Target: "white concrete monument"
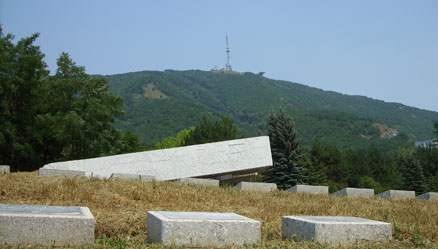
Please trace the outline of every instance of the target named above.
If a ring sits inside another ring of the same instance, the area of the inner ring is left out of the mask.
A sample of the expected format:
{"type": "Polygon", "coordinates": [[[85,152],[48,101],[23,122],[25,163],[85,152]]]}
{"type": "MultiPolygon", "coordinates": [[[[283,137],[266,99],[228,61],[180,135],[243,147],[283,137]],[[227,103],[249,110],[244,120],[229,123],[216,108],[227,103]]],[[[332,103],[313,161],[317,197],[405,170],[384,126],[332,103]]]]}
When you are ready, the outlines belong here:
{"type": "Polygon", "coordinates": [[[53,169],[40,168],[39,171],[38,175],[41,176],[49,176],[64,177],[71,178],[84,177],[86,176],[84,171],[71,170],[53,169]]]}
{"type": "Polygon", "coordinates": [[[190,177],[201,177],[205,178],[229,174],[240,174],[256,172],[272,166],[272,160],[269,139],[267,136],[258,137],[197,145],[166,149],[133,153],[89,159],[53,163],[45,165],[42,169],[51,169],[77,171],[85,172],[84,174],[88,177],[108,178],[114,173],[155,176],[157,180],[172,180],[190,177]]]}
{"type": "Polygon", "coordinates": [[[438,192],[429,192],[424,194],[423,194],[416,197],[417,199],[432,200],[438,201],[438,192]]]}
{"type": "Polygon", "coordinates": [[[10,173],[10,166],[8,165],[0,165],[0,175],[4,175],[5,174],[10,173]]]}
{"type": "Polygon", "coordinates": [[[182,178],[177,180],[177,182],[183,183],[185,184],[202,185],[214,186],[219,187],[219,180],[211,179],[192,178],[191,178],[182,178]]]}
{"type": "Polygon", "coordinates": [[[275,190],[277,190],[277,185],[274,183],[255,182],[241,182],[239,183],[233,187],[235,189],[251,191],[258,191],[267,192],[275,190]]]}
{"type": "Polygon", "coordinates": [[[90,211],[87,207],[46,206],[10,205],[0,204],[0,244],[23,245],[27,244],[49,246],[76,246],[90,244],[94,244],[94,218],[90,211]]]}
{"type": "Polygon", "coordinates": [[[285,239],[289,239],[293,238],[299,240],[313,240],[317,242],[328,243],[334,245],[341,243],[352,244],[364,240],[388,240],[392,238],[392,227],[390,223],[383,222],[359,218],[353,217],[329,216],[282,216],[282,237],[285,239]]]}
{"type": "Polygon", "coordinates": [[[328,195],[329,189],[328,191],[328,186],[321,186],[303,185],[296,185],[286,191],[291,192],[305,193],[312,194],[317,194],[328,195]]]}
{"type": "Polygon", "coordinates": [[[411,199],[415,199],[415,191],[394,190],[389,190],[387,191],[386,191],[376,195],[375,197],[378,198],[385,198],[394,200],[411,199]]]}
{"type": "Polygon", "coordinates": [[[332,194],[332,195],[337,196],[360,197],[374,198],[374,189],[358,188],[345,188],[341,190],[332,194]]]}
{"type": "Polygon", "coordinates": [[[234,213],[219,213],[197,212],[177,212],[155,211],[149,211],[147,214],[147,235],[149,243],[160,243],[168,246],[173,245],[180,247],[206,247],[241,246],[245,244],[259,244],[261,237],[261,227],[260,222],[234,213]]]}
{"type": "Polygon", "coordinates": [[[155,181],[155,177],[153,176],[143,175],[131,174],[113,173],[112,175],[111,173],[110,179],[130,180],[139,180],[147,182],[154,181],[155,181]]]}

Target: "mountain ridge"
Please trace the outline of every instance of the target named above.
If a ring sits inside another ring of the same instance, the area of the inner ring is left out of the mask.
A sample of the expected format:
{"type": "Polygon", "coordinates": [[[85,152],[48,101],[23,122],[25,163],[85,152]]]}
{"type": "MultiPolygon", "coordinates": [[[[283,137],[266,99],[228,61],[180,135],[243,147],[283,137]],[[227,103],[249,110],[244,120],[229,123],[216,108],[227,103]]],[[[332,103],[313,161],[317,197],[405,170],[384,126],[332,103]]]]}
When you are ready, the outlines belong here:
{"type": "Polygon", "coordinates": [[[304,145],[309,145],[317,137],[326,142],[335,144],[342,148],[362,149],[375,143],[383,148],[402,144],[407,142],[427,139],[432,136],[433,122],[438,120],[438,113],[397,103],[380,100],[358,95],[351,95],[324,90],[298,83],[281,80],[275,80],[251,73],[230,74],[222,72],[212,72],[196,70],[177,71],[172,69],[163,71],[144,71],[113,75],[97,76],[107,79],[111,92],[124,98],[126,115],[122,116],[115,124],[119,129],[131,131],[139,135],[143,142],[154,143],[168,136],[173,136],[180,130],[196,125],[202,117],[217,118],[222,115],[231,116],[244,137],[264,134],[264,124],[268,114],[282,109],[293,118],[298,134],[304,145]],[[380,138],[381,132],[375,123],[398,131],[398,135],[391,138],[380,138]],[[156,98],[147,98],[146,89],[150,95],[156,98]],[[361,146],[351,145],[358,142],[361,146]]]}

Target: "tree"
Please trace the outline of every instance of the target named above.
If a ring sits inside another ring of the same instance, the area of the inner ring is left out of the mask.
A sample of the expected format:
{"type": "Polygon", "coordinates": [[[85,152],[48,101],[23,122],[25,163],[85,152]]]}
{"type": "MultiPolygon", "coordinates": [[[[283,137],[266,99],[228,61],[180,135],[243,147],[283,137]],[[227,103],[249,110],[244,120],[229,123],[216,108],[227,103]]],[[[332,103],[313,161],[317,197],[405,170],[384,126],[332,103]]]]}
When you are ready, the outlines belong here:
{"type": "Polygon", "coordinates": [[[403,148],[398,151],[397,166],[402,170],[402,174],[404,179],[403,190],[411,190],[415,191],[419,194],[425,193],[427,190],[426,180],[423,171],[422,167],[415,153],[415,150],[411,148],[403,148]]]}
{"type": "MultiPolygon", "coordinates": [[[[43,101],[40,107],[41,113],[36,116],[35,132],[39,139],[39,145],[46,162],[51,161],[80,159],[101,156],[130,151],[126,146],[131,145],[137,146],[137,142],[132,139],[132,134],[126,134],[125,143],[119,141],[124,137],[112,125],[115,119],[123,114],[122,109],[123,99],[109,93],[109,88],[104,79],[100,78],[93,78],[86,74],[84,68],[76,65],[69,57],[68,53],[62,53],[57,62],[58,68],[56,74],[49,78],[48,82],[40,93],[40,97],[43,101]],[[116,148],[122,146],[125,148],[116,148]]],[[[131,148],[135,151],[139,148],[131,148]]]]}
{"type": "Polygon", "coordinates": [[[228,140],[232,140],[237,138],[237,131],[233,124],[231,119],[224,116],[213,124],[205,117],[204,117],[199,125],[195,127],[195,129],[190,131],[188,135],[185,139],[184,145],[190,145],[208,143],[228,140]]]}
{"type": "Polygon", "coordinates": [[[29,37],[21,39],[15,46],[12,42],[14,36],[10,34],[4,35],[0,25],[0,164],[10,164],[13,170],[25,170],[34,165],[41,163],[38,152],[34,147],[34,139],[32,128],[34,124],[39,100],[37,96],[40,88],[46,81],[49,73],[46,64],[42,60],[44,56],[41,52],[38,46],[33,45],[33,43],[39,35],[35,34],[29,37]]]}
{"type": "Polygon", "coordinates": [[[62,53],[57,62],[58,68],[54,76],[50,76],[39,47],[32,45],[38,34],[20,40],[15,46],[12,42],[13,36],[9,34],[4,36],[0,25],[0,164],[6,164],[11,165],[13,170],[34,170],[46,163],[62,160],[80,159],[142,150],[142,146],[137,137],[130,133],[122,134],[112,126],[113,120],[123,114],[122,110],[123,100],[119,97],[111,95],[105,80],[101,78],[94,78],[85,73],[85,69],[76,65],[66,53],[62,53]]]}
{"type": "Polygon", "coordinates": [[[438,140],[438,122],[435,122],[434,125],[435,131],[434,132],[437,137],[438,140]]]}
{"type": "Polygon", "coordinates": [[[303,165],[299,164],[302,157],[298,141],[290,118],[288,117],[281,110],[276,114],[272,114],[268,117],[267,128],[268,135],[270,139],[270,143],[273,162],[273,167],[270,168],[263,172],[263,181],[277,184],[278,188],[283,189],[287,189],[297,184],[303,184],[305,181],[305,172],[303,165]]]}
{"type": "Polygon", "coordinates": [[[327,174],[327,166],[324,159],[324,147],[321,143],[317,137],[313,143],[309,155],[309,163],[307,169],[307,176],[308,174],[307,182],[310,184],[321,185],[325,185],[328,183],[327,174]]]}
{"type": "Polygon", "coordinates": [[[164,149],[178,147],[183,146],[186,138],[187,136],[188,138],[189,134],[195,130],[195,127],[191,127],[188,129],[184,129],[177,133],[176,137],[170,137],[164,138],[161,142],[157,142],[154,147],[154,149],[164,149]]]}

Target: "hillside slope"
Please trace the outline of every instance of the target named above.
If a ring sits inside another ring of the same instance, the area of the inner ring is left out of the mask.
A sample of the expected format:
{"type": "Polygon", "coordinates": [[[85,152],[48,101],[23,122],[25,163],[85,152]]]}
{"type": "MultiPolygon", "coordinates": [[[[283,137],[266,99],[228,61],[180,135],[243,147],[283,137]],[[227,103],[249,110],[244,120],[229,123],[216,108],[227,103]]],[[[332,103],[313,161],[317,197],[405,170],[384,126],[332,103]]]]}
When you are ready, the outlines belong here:
{"type": "Polygon", "coordinates": [[[236,73],[208,72],[195,70],[189,71],[167,70],[163,72],[147,71],[105,76],[113,93],[124,97],[126,114],[115,123],[117,127],[123,130],[129,130],[139,135],[142,141],[151,144],[167,136],[174,136],[178,131],[197,124],[204,115],[214,119],[226,114],[232,118],[243,136],[253,136],[263,134],[266,118],[270,112],[282,109],[293,118],[299,137],[304,145],[310,145],[316,137],[325,142],[335,144],[342,148],[363,149],[373,144],[383,149],[399,145],[409,141],[425,140],[431,137],[434,121],[438,120],[438,113],[419,109],[395,103],[391,103],[360,96],[353,96],[322,90],[291,82],[270,79],[250,73],[236,73]]]}

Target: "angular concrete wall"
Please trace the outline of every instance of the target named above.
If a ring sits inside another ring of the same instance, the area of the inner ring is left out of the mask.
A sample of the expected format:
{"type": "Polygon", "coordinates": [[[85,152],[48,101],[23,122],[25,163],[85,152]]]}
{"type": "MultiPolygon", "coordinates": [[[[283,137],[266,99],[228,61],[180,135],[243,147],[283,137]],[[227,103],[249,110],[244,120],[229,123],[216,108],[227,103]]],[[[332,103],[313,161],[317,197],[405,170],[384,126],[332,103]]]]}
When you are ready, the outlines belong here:
{"type": "Polygon", "coordinates": [[[438,192],[429,192],[424,194],[423,194],[416,197],[417,199],[432,200],[438,201],[438,192]]]}
{"type": "Polygon", "coordinates": [[[33,245],[54,246],[78,246],[94,243],[94,218],[90,211],[87,207],[46,206],[16,205],[10,205],[0,204],[0,244],[19,245],[25,245],[29,244],[33,245]]]}
{"type": "Polygon", "coordinates": [[[49,169],[83,171],[87,177],[109,178],[114,173],[155,176],[157,180],[172,180],[189,177],[210,176],[214,176],[226,174],[230,172],[239,173],[248,173],[257,171],[263,168],[272,166],[272,160],[270,148],[269,136],[258,137],[197,145],[168,149],[125,154],[120,155],[80,160],[47,164],[42,168],[49,169]]]}
{"type": "Polygon", "coordinates": [[[375,197],[378,198],[385,198],[394,200],[411,199],[415,199],[415,191],[394,190],[389,190],[387,191],[386,191],[376,195],[375,197]]]}
{"type": "Polygon", "coordinates": [[[392,237],[392,227],[390,223],[383,222],[359,218],[353,217],[329,216],[282,216],[282,238],[287,239],[294,238],[298,240],[311,240],[324,243],[328,243],[332,245],[336,245],[342,243],[352,244],[364,240],[390,240],[392,237]]]}
{"type": "Polygon", "coordinates": [[[341,196],[358,197],[362,197],[373,198],[374,196],[374,189],[358,188],[345,188],[341,190],[332,194],[332,195],[337,196],[341,196]]]}
{"type": "Polygon", "coordinates": [[[250,191],[256,191],[267,192],[277,190],[277,185],[274,183],[254,182],[240,182],[240,183],[234,186],[233,188],[236,189],[250,191]]]}
{"type": "Polygon", "coordinates": [[[329,191],[328,186],[322,186],[304,185],[296,185],[286,191],[291,192],[304,193],[313,194],[317,194],[328,195],[329,191]]]}
{"type": "Polygon", "coordinates": [[[187,212],[147,211],[147,228],[148,242],[153,243],[160,243],[169,246],[173,245],[179,247],[203,247],[212,248],[228,246],[242,246],[245,244],[259,244],[261,237],[261,226],[260,222],[234,213],[187,212]]]}
{"type": "Polygon", "coordinates": [[[219,180],[211,179],[190,178],[181,178],[183,179],[178,179],[177,182],[180,182],[185,184],[202,185],[214,186],[219,187],[219,180]]]}

